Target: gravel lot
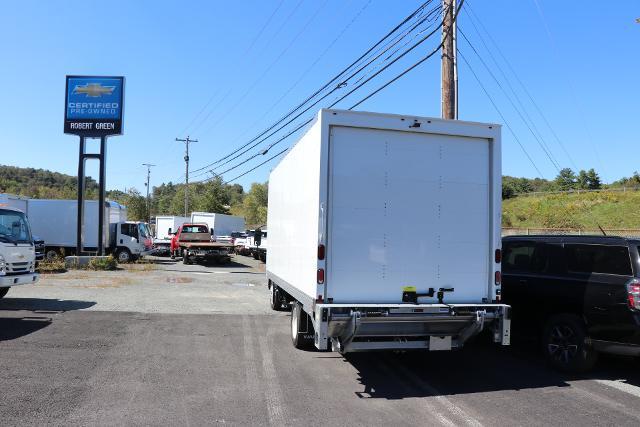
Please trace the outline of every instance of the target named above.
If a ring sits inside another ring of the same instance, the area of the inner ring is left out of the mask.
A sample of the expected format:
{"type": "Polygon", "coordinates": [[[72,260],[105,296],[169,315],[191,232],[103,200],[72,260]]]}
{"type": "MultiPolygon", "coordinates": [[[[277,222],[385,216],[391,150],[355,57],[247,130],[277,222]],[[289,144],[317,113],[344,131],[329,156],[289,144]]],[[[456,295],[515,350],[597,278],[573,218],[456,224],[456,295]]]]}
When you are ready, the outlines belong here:
{"type": "Polygon", "coordinates": [[[236,263],[225,266],[187,266],[162,258],[154,265],[139,265],[115,272],[72,272],[44,277],[38,285],[14,288],[0,303],[0,425],[202,425],[215,423],[237,425],[640,425],[640,362],[622,358],[605,358],[593,374],[571,378],[548,369],[532,347],[500,348],[478,342],[459,352],[398,354],[386,353],[355,354],[345,358],[335,353],[297,351],[290,344],[288,314],[269,311],[263,264],[246,257],[236,257],[236,263]]]}

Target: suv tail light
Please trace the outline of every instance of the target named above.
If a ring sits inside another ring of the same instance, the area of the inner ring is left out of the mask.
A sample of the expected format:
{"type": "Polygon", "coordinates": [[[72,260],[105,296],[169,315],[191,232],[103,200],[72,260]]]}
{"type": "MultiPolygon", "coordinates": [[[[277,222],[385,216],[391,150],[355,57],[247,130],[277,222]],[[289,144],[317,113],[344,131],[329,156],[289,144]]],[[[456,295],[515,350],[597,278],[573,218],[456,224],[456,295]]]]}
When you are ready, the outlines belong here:
{"type": "Polygon", "coordinates": [[[640,279],[633,279],[627,284],[628,296],[628,301],[630,308],[640,310],[640,279]]]}

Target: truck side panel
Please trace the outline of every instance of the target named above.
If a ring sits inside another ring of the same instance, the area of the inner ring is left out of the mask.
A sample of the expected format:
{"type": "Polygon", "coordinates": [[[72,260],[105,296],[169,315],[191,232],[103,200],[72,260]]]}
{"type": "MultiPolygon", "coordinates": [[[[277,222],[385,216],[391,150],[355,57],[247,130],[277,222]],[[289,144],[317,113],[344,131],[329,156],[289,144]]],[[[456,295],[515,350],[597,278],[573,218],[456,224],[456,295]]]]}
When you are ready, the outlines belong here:
{"type": "Polygon", "coordinates": [[[282,281],[289,283],[307,297],[315,299],[318,291],[316,272],[318,267],[317,248],[319,239],[318,232],[320,212],[319,190],[321,177],[320,166],[321,142],[321,125],[317,121],[300,141],[293,147],[277,168],[270,175],[269,186],[280,190],[269,192],[268,215],[268,247],[267,268],[268,274],[283,285],[282,281]]]}

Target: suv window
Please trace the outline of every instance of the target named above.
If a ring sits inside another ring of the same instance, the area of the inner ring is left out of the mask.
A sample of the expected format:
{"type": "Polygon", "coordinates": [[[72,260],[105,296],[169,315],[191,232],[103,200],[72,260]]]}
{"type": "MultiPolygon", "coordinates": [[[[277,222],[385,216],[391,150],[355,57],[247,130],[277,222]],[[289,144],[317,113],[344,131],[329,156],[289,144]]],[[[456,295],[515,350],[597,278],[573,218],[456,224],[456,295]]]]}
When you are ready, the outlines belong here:
{"type": "Polygon", "coordinates": [[[505,248],[502,266],[504,272],[516,272],[529,271],[531,266],[531,261],[535,246],[535,242],[516,242],[505,245],[505,248]]]}
{"type": "Polygon", "coordinates": [[[502,266],[504,272],[558,273],[563,270],[563,258],[562,247],[557,244],[529,242],[516,242],[505,245],[505,251],[502,266]]]}
{"type": "Polygon", "coordinates": [[[566,244],[565,249],[567,257],[567,269],[572,272],[593,273],[600,273],[622,275],[630,275],[632,274],[628,247],[622,246],[589,245],[583,244],[566,244]]]}

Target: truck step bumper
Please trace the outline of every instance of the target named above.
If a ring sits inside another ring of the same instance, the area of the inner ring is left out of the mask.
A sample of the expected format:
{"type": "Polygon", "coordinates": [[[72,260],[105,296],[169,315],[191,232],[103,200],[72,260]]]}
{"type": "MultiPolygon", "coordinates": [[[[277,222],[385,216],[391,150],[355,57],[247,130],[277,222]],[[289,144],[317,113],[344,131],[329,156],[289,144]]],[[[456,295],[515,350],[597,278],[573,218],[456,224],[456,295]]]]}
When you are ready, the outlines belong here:
{"type": "Polygon", "coordinates": [[[356,307],[344,305],[318,304],[315,308],[316,346],[321,349],[326,349],[329,344],[342,353],[358,351],[410,349],[446,350],[462,347],[468,339],[488,328],[493,331],[494,341],[505,345],[509,345],[509,307],[501,304],[481,305],[406,305],[380,306],[372,305],[356,307]]]}
{"type": "Polygon", "coordinates": [[[36,283],[39,279],[39,273],[28,273],[30,274],[25,274],[2,276],[0,278],[0,287],[9,287],[21,285],[30,284],[36,283]]]}

